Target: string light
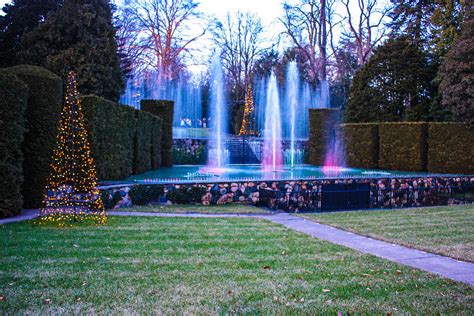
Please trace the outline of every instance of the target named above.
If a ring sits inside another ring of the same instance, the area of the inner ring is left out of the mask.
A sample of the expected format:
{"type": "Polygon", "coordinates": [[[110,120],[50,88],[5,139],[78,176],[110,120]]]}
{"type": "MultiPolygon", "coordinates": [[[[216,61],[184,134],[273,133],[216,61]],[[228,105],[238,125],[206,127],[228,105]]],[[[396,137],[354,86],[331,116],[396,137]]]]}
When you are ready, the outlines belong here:
{"type": "Polygon", "coordinates": [[[244,110],[243,119],[240,131],[239,130],[239,135],[258,136],[258,132],[256,131],[255,130],[255,125],[254,106],[251,86],[250,83],[247,88],[247,93],[246,93],[244,110]]]}
{"type": "Polygon", "coordinates": [[[43,201],[43,206],[40,211],[39,224],[55,224],[59,226],[67,226],[77,222],[87,221],[99,225],[105,224],[107,220],[107,214],[97,186],[97,178],[94,161],[91,154],[91,148],[87,138],[87,131],[84,124],[84,118],[78,97],[76,75],[72,71],[68,73],[65,102],[62,109],[56,145],[53,151],[51,170],[43,201]]]}

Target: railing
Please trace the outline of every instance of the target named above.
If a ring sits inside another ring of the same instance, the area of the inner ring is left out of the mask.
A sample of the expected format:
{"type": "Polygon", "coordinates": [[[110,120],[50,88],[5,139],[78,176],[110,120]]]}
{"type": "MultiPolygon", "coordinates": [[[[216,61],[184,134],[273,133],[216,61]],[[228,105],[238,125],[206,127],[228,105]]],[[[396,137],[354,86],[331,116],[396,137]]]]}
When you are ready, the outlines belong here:
{"type": "Polygon", "coordinates": [[[343,190],[332,190],[326,191],[323,185],[314,190],[308,190],[297,192],[287,192],[280,190],[259,189],[259,205],[275,209],[279,209],[292,212],[320,212],[345,210],[397,208],[460,204],[469,204],[474,203],[474,184],[471,184],[456,186],[437,185],[428,187],[388,188],[380,188],[374,187],[343,190]]]}

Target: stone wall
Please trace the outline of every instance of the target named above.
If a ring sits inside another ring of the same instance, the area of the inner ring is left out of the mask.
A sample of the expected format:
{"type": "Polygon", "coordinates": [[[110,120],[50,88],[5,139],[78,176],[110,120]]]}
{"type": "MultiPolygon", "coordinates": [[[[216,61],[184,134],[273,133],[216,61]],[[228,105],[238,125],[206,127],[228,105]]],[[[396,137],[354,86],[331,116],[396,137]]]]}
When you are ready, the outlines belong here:
{"type": "MultiPolygon", "coordinates": [[[[338,184],[366,184],[369,192],[368,208],[383,208],[414,207],[474,203],[472,196],[474,189],[474,177],[413,177],[411,178],[360,178],[326,179],[283,181],[257,181],[185,184],[158,184],[154,185],[163,189],[164,195],[158,200],[149,202],[172,203],[166,198],[169,192],[185,187],[195,187],[204,188],[200,203],[204,205],[215,204],[241,203],[291,211],[322,211],[323,186],[338,184]]],[[[116,203],[115,208],[132,205],[128,192],[133,185],[125,185],[118,187],[102,187],[101,190],[111,196],[119,192],[123,198],[116,203]]]]}

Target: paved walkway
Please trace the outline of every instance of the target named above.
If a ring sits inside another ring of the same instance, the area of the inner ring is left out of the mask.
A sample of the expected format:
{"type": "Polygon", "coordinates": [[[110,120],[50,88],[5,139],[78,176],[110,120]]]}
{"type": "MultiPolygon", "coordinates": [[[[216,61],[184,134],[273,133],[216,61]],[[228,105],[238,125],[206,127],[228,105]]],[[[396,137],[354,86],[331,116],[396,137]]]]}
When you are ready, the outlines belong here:
{"type": "MultiPolygon", "coordinates": [[[[317,223],[303,218],[285,213],[281,213],[273,215],[245,214],[214,214],[186,213],[182,214],[170,213],[131,212],[121,211],[109,211],[109,215],[117,216],[166,217],[189,217],[212,218],[235,217],[260,218],[268,220],[285,226],[296,231],[304,233],[316,238],[347,247],[395,262],[436,274],[443,277],[468,284],[474,287],[474,263],[460,261],[451,258],[429,253],[422,251],[362,236],[326,225],[317,223]]],[[[29,210],[16,217],[0,220],[0,225],[12,222],[27,220],[36,217],[38,212],[37,210],[29,210]]]]}
{"type": "Polygon", "coordinates": [[[474,286],[474,264],[414,249],[362,236],[326,225],[317,223],[300,217],[283,213],[272,216],[264,217],[272,222],[281,224],[289,228],[309,235],[313,237],[351,248],[361,252],[377,256],[388,260],[436,274],[446,278],[465,283],[474,286]]]}
{"type": "Polygon", "coordinates": [[[23,221],[32,219],[37,217],[39,213],[39,210],[35,209],[31,210],[23,210],[21,214],[13,217],[2,219],[0,219],[0,225],[6,224],[9,223],[23,221]]]}

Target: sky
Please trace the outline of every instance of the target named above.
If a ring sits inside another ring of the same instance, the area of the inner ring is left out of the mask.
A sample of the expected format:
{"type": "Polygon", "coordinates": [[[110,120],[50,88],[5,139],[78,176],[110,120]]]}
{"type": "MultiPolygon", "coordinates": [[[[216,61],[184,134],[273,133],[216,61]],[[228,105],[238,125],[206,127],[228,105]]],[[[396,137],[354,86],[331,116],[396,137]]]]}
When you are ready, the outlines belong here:
{"type": "MultiPolygon", "coordinates": [[[[198,9],[206,15],[214,16],[220,20],[224,20],[229,12],[232,15],[239,11],[248,12],[252,12],[261,18],[262,24],[264,28],[265,37],[268,42],[274,43],[277,37],[283,30],[282,24],[278,22],[278,17],[281,17],[283,13],[283,4],[284,0],[196,0],[199,4],[198,9]]],[[[197,45],[201,47],[210,47],[210,43],[209,39],[202,39],[197,45]],[[207,42],[205,45],[202,41],[207,42]]],[[[344,15],[346,10],[340,6],[336,8],[336,13],[344,15]]],[[[0,0],[0,7],[7,3],[11,3],[11,0],[0,0]]],[[[190,70],[201,71],[203,64],[194,66],[198,68],[190,70]]],[[[352,1],[352,10],[356,10],[356,6],[357,1],[352,1]]],[[[342,31],[340,28],[335,31],[336,39],[342,31]]],[[[111,0],[119,6],[123,0],[111,0]]],[[[387,4],[388,0],[379,0],[382,6],[387,4]]],[[[197,55],[201,54],[206,55],[201,49],[198,49],[197,55]]],[[[199,60],[205,61],[207,58],[202,56],[199,60]]],[[[289,0],[289,2],[297,2],[297,0],[289,0]]],[[[337,39],[334,41],[337,43],[337,39]]]]}

